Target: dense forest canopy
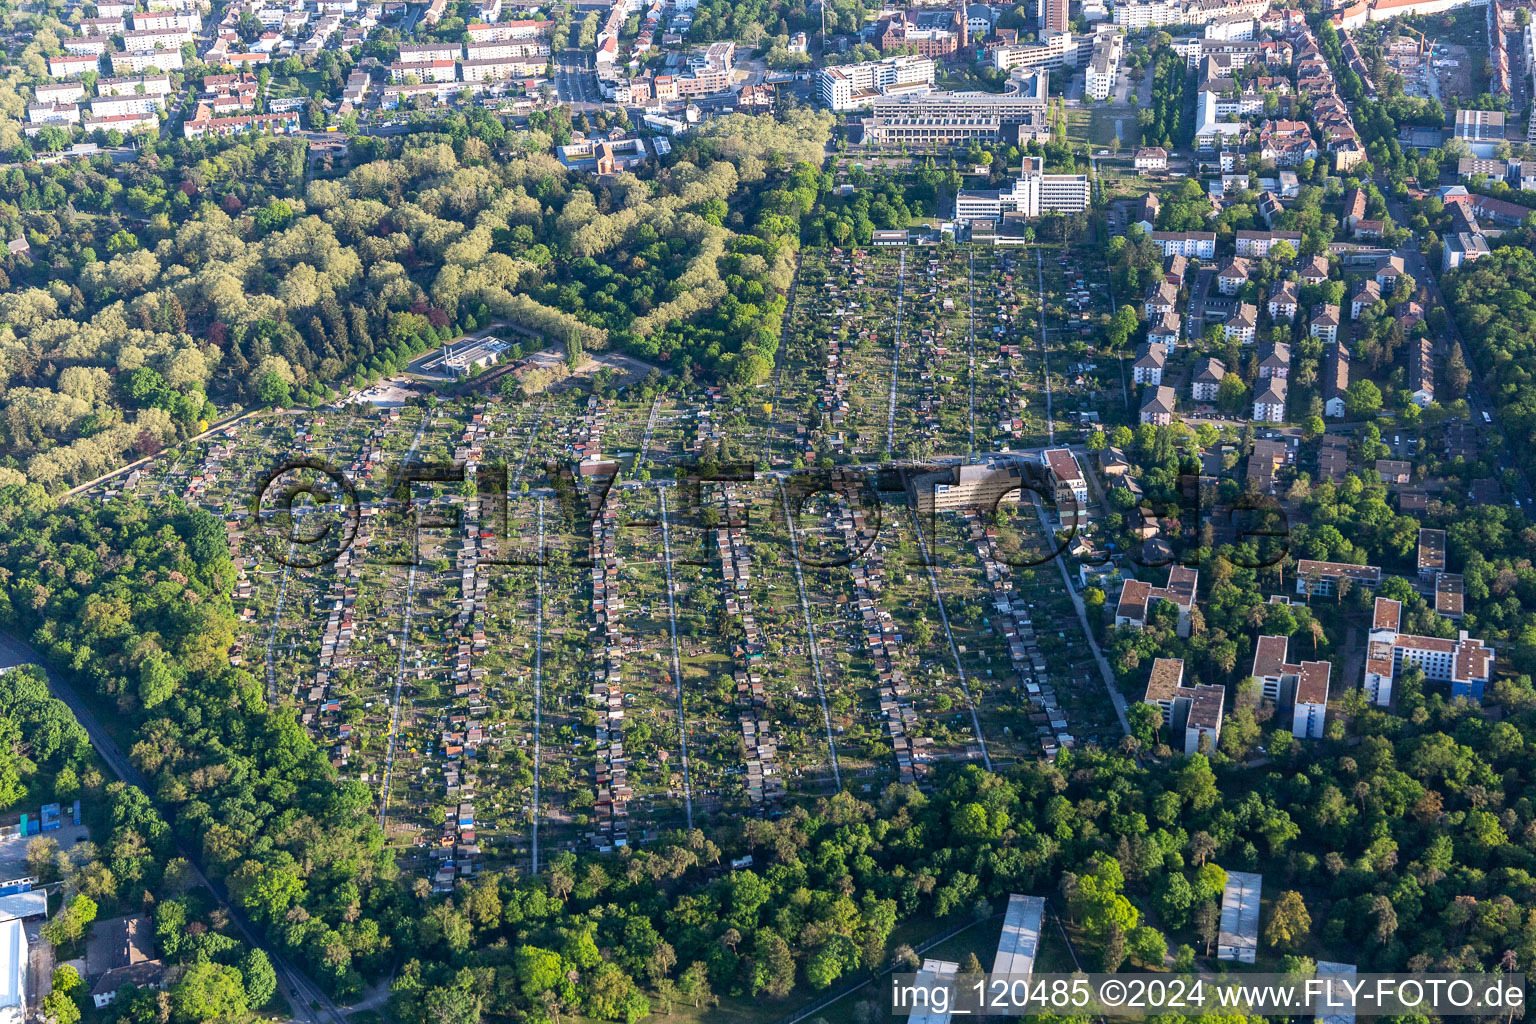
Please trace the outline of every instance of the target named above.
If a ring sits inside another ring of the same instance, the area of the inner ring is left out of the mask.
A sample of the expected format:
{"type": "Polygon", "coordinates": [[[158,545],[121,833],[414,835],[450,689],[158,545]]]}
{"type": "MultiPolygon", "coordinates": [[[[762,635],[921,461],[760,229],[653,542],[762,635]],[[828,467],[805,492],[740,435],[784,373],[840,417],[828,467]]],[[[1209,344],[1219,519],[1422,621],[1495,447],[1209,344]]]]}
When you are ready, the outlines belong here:
{"type": "Polygon", "coordinates": [[[559,345],[576,335],[588,351],[615,345],[676,372],[744,383],[760,382],[771,370],[803,219],[830,185],[818,168],[830,131],[831,115],[797,109],[781,120],[733,115],[712,120],[680,144],[668,163],[600,185],[540,153],[501,160],[490,148],[508,141],[501,122],[479,114],[380,148],[378,139],[357,140],[357,164],[342,177],[303,183],[304,143],[268,138],[216,149],[186,144],[148,145],[119,180],[105,156],[83,165],[12,168],[5,180],[16,205],[0,204],[0,220],[33,240],[31,255],[9,257],[0,305],[0,385],[6,450],[0,482],[36,481],[57,490],[197,432],[231,406],[316,401],[392,371],[443,340],[497,321],[559,345]]]}

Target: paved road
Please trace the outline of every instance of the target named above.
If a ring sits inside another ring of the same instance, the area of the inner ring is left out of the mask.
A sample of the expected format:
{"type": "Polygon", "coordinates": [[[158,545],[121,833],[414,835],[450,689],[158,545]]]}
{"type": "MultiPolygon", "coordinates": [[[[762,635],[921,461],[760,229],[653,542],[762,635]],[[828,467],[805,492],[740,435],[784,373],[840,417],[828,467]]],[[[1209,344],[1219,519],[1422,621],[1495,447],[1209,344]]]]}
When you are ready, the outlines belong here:
{"type": "MultiPolygon", "coordinates": [[[[226,911],[248,945],[266,952],[284,987],[296,1021],[302,1024],[344,1024],[345,1018],[341,1010],[323,991],[263,940],[258,932],[238,909],[230,903],[223,885],[209,878],[203,870],[198,854],[177,841],[177,853],[190,864],[197,881],[212,892],[226,911]]],[[[64,677],[49,667],[39,652],[20,639],[8,633],[0,632],[0,668],[34,663],[44,668],[51,694],[68,706],[87,733],[92,744],[110,771],[118,778],[148,794],[155,792],[148,780],[129,762],[110,735],[64,677]]]]}

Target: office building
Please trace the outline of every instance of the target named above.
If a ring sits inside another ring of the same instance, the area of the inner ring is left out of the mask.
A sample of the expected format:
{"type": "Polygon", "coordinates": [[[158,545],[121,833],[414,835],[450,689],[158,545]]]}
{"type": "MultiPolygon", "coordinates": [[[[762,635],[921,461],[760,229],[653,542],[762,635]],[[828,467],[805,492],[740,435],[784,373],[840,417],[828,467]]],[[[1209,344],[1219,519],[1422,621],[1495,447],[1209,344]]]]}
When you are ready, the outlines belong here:
{"type": "Polygon", "coordinates": [[[1024,156],[1020,176],[1007,190],[960,190],[955,197],[955,219],[957,223],[968,224],[975,219],[1000,220],[1008,213],[1033,218],[1049,212],[1065,214],[1079,213],[1088,209],[1091,201],[1091,184],[1087,175],[1044,174],[1042,157],[1024,156]]]}
{"type": "Polygon", "coordinates": [[[834,111],[857,109],[871,104],[876,97],[931,87],[935,79],[936,64],[930,57],[907,55],[825,68],[819,72],[817,91],[823,101],[834,111]]]}

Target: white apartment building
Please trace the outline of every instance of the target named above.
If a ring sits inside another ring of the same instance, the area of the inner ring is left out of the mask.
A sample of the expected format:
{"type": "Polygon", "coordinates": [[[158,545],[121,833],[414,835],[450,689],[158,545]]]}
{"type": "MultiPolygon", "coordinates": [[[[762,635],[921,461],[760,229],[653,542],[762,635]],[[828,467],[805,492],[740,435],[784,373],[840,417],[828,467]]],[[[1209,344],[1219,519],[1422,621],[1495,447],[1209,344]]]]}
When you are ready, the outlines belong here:
{"type": "Polygon", "coordinates": [[[85,92],[83,85],[77,82],[62,82],[37,85],[34,89],[36,101],[40,104],[74,103],[84,98],[85,92]]]}
{"type": "Polygon", "coordinates": [[[91,114],[98,117],[126,114],[146,114],[156,111],[161,105],[160,97],[146,94],[138,95],[104,96],[93,99],[90,106],[91,114]]]}
{"type": "Polygon", "coordinates": [[[1463,697],[1480,701],[1491,676],[1495,655],[1493,650],[1461,629],[1456,640],[1400,633],[1401,603],[1384,598],[1376,598],[1372,628],[1369,632],[1364,687],[1373,703],[1384,706],[1389,703],[1395,677],[1408,665],[1418,665],[1428,681],[1451,684],[1451,697],[1463,697]]]}
{"type": "Polygon", "coordinates": [[[868,105],[877,95],[885,95],[905,87],[931,87],[935,80],[936,64],[931,58],[908,55],[825,68],[818,74],[817,93],[832,110],[849,110],[868,105]]]}
{"type": "Polygon", "coordinates": [[[1097,101],[1107,100],[1112,93],[1118,76],[1123,48],[1123,41],[1121,35],[1110,33],[1101,33],[1094,40],[1092,54],[1087,65],[1085,89],[1086,95],[1097,101]]]}
{"type": "Polygon", "coordinates": [[[122,33],[125,49],[131,52],[139,52],[159,50],[179,50],[183,42],[189,41],[192,37],[190,32],[173,28],[171,29],[155,29],[133,30],[122,33]]]}
{"type": "Polygon", "coordinates": [[[80,75],[89,72],[96,73],[99,69],[100,63],[99,56],[90,54],[65,54],[48,58],[49,75],[54,78],[63,78],[80,75]]]}
{"type": "Polygon", "coordinates": [[[185,32],[188,39],[193,34],[202,30],[203,25],[200,13],[196,8],[182,10],[163,10],[143,12],[135,12],[132,16],[134,30],[180,30],[185,32]]]}
{"type": "Polygon", "coordinates": [[[482,60],[465,60],[460,64],[463,80],[467,82],[477,82],[536,77],[542,73],[547,63],[546,59],[532,58],[493,58],[482,60]]]}
{"type": "Polygon", "coordinates": [[[65,51],[71,54],[100,56],[112,48],[110,37],[104,36],[86,36],[82,37],[69,37],[62,40],[62,45],[65,51]]]}
{"type": "MultiPolygon", "coordinates": [[[[464,55],[467,60],[480,60],[526,58],[548,58],[550,52],[548,44],[537,40],[502,40],[500,41],[472,42],[465,44],[464,55]]],[[[546,59],[540,63],[548,63],[546,59]]]]}
{"type": "Polygon", "coordinates": [[[1150,236],[1151,241],[1158,247],[1163,256],[1181,255],[1187,258],[1214,259],[1216,244],[1216,236],[1214,232],[1183,232],[1153,231],[1150,236]]]}
{"type": "Polygon", "coordinates": [[[416,63],[396,63],[389,67],[391,81],[397,83],[408,82],[408,76],[414,75],[418,83],[443,83],[457,80],[457,62],[451,59],[445,60],[441,59],[416,63]]]}
{"type": "Polygon", "coordinates": [[[1022,161],[1021,175],[1009,190],[962,190],[957,193],[955,203],[955,220],[966,225],[977,219],[1000,219],[1005,213],[1016,213],[1026,217],[1037,217],[1046,212],[1069,214],[1085,211],[1091,203],[1091,184],[1087,175],[1044,174],[1042,158],[1026,156],[1022,161]]]}
{"type": "Polygon", "coordinates": [[[397,64],[411,64],[446,60],[452,61],[462,56],[461,45],[457,43],[437,42],[417,44],[401,44],[398,48],[399,52],[397,64]]]}
{"type": "Polygon", "coordinates": [[[1224,709],[1225,688],[1218,685],[1185,686],[1183,682],[1184,666],[1182,659],[1159,658],[1154,661],[1143,701],[1162,710],[1164,723],[1187,757],[1201,751],[1202,740],[1206,741],[1208,749],[1214,750],[1218,741],[1224,709]]]}
{"type": "Polygon", "coordinates": [[[111,55],[114,75],[121,76],[141,74],[151,70],[160,71],[178,70],[184,67],[183,57],[180,48],[163,50],[152,50],[117,52],[111,55]]]}

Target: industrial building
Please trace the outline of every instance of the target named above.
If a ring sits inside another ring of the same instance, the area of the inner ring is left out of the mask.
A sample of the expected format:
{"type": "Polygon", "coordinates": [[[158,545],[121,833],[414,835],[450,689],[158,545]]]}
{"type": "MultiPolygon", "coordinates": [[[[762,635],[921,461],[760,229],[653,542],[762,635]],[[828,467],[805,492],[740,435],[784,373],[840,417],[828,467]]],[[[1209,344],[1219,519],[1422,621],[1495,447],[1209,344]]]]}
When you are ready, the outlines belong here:
{"type": "Polygon", "coordinates": [[[1028,977],[1032,974],[1040,943],[1045,903],[1042,897],[1011,894],[1004,917],[1004,922],[991,972],[995,976],[1007,976],[1015,979],[1028,977]]]}
{"type": "Polygon", "coordinates": [[[1255,962],[1258,939],[1262,875],[1255,873],[1231,871],[1228,876],[1222,899],[1217,954],[1219,960],[1240,962],[1251,964],[1255,962]]]}

